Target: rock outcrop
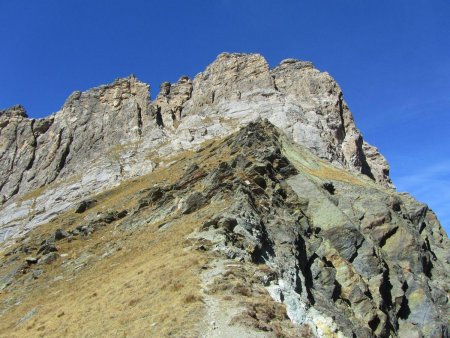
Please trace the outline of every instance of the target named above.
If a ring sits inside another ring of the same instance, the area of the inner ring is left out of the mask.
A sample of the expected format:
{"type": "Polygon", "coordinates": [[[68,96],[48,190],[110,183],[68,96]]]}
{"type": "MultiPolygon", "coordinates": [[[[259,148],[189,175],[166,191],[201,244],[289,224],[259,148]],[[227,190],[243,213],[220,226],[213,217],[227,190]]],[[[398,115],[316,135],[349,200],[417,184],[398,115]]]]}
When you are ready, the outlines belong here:
{"type": "Polygon", "coordinates": [[[156,161],[175,152],[196,147],[206,140],[224,136],[259,118],[265,118],[320,157],[328,160],[338,167],[365,174],[383,186],[390,186],[389,168],[384,158],[376,149],[365,142],[357,129],[338,85],[328,74],[319,71],[309,62],[287,59],[271,70],[263,57],[257,54],[231,54],[223,53],[204,71],[191,80],[184,76],[175,84],[163,83],[156,99],[150,102],[149,86],[137,80],[134,76],[117,80],[113,83],[83,92],[74,92],[59,111],[45,119],[29,119],[22,107],[16,106],[0,112],[0,201],[3,206],[0,212],[0,241],[13,237],[47,221],[87,195],[106,189],[128,178],[141,175],[154,169],[156,161]]]}
{"type": "Polygon", "coordinates": [[[286,305],[288,315],[294,323],[310,325],[316,336],[374,337],[411,336],[439,337],[448,336],[450,264],[449,241],[433,213],[425,206],[406,195],[383,189],[362,176],[348,175],[318,160],[302,147],[294,144],[268,122],[252,123],[226,142],[232,153],[238,148],[237,156],[221,164],[205,178],[206,195],[233,201],[231,206],[206,223],[194,237],[211,243],[210,250],[217,250],[229,259],[242,260],[256,264],[264,262],[276,272],[264,282],[272,298],[286,305]]]}
{"type": "MultiPolygon", "coordinates": [[[[88,170],[94,166],[94,161],[105,155],[104,153],[115,147],[130,145],[139,141],[146,130],[151,124],[147,112],[149,101],[149,87],[132,77],[116,80],[113,84],[92,89],[86,92],[74,92],[67,100],[59,112],[47,118],[30,120],[21,106],[16,106],[1,112],[1,147],[0,154],[2,175],[0,184],[2,197],[7,200],[53,182],[57,179],[62,179],[74,174],[87,174],[88,170]]],[[[120,174],[120,168],[114,168],[118,163],[99,163],[102,167],[112,166],[110,176],[114,177],[120,174]]]]}
{"type": "Polygon", "coordinates": [[[432,211],[408,195],[380,185],[366,175],[338,168],[318,157],[266,120],[256,120],[229,136],[206,142],[194,152],[184,151],[151,173],[84,201],[48,224],[36,228],[6,252],[0,260],[0,288],[7,292],[0,294],[1,329],[5,333],[40,332],[45,335],[114,335],[117,320],[124,333],[132,335],[214,337],[448,337],[449,320],[450,262],[449,240],[432,211]],[[70,303],[64,307],[63,319],[59,307],[51,306],[62,299],[58,290],[66,290],[63,299],[70,303]],[[98,304],[109,304],[103,311],[98,311],[98,304]],[[154,300],[164,294],[163,304],[154,300]],[[36,319],[27,319],[31,310],[36,319]],[[80,320],[79,308],[84,309],[80,320]]]}
{"type": "Polygon", "coordinates": [[[153,116],[149,114],[149,87],[132,76],[85,92],[75,92],[68,98],[60,111],[45,119],[29,119],[22,107],[18,106],[2,111],[0,117],[0,168],[1,172],[0,191],[3,207],[0,213],[0,240],[1,240],[45,222],[87,195],[114,186],[124,179],[143,174],[152,170],[155,164],[147,156],[146,147],[153,149],[163,140],[164,133],[158,126],[153,116]],[[141,143],[145,137],[145,146],[141,143]]]}
{"type": "Polygon", "coordinates": [[[192,137],[201,137],[202,133],[215,132],[219,129],[230,128],[237,123],[240,124],[260,118],[266,118],[275,125],[283,130],[297,142],[305,145],[317,155],[330,161],[338,166],[362,173],[383,184],[390,185],[389,168],[386,162],[376,149],[365,142],[354,124],[353,118],[343,98],[343,94],[339,86],[328,74],[319,71],[309,62],[287,59],[271,70],[263,57],[259,55],[233,54],[223,53],[204,72],[197,75],[193,82],[192,98],[183,107],[182,114],[185,118],[179,129],[195,130],[192,137]],[[207,122],[199,123],[199,117],[205,117],[207,122]],[[208,124],[208,118],[215,122],[208,124]]]}
{"type": "MultiPolygon", "coordinates": [[[[73,280],[85,286],[95,280],[112,283],[102,299],[109,303],[108,293],[120,290],[119,303],[109,309],[121,320],[133,336],[152,331],[155,336],[186,336],[293,337],[449,337],[450,242],[432,210],[406,193],[397,193],[389,177],[389,165],[377,149],[363,140],[339,86],[328,73],[317,70],[310,62],[287,59],[271,70],[265,59],[257,54],[223,54],[192,80],[183,75],[176,83],[163,82],[155,101],[150,99],[149,86],[132,76],[83,92],[74,92],[57,113],[42,119],[30,119],[21,105],[0,111],[0,295],[1,333],[9,336],[18,329],[57,335],[80,335],[69,321],[80,321],[80,316],[68,317],[69,326],[55,328],[53,319],[62,317],[64,312],[23,327],[43,306],[42,316],[53,312],[50,300],[41,298],[51,284],[67,289],[72,312],[81,307],[81,300],[99,296],[96,291],[88,295],[73,286],[73,280]],[[178,310],[180,316],[192,316],[196,325],[151,323],[149,309],[164,308],[159,317],[162,322],[178,310]],[[120,278],[132,271],[139,283],[140,298],[129,299],[133,293],[124,292],[113,283],[116,279],[132,290],[132,282],[120,278]],[[139,318],[130,319],[126,312],[142,301],[146,303],[139,318]],[[161,305],[160,295],[176,299],[176,306],[161,305]],[[141,276],[145,265],[152,281],[141,276]],[[192,284],[190,288],[180,282],[184,277],[192,284]],[[155,280],[159,292],[149,289],[155,280]],[[18,323],[15,315],[26,309],[18,323]]],[[[92,336],[111,334],[113,329],[81,319],[92,336]]],[[[107,314],[87,306],[88,318],[97,318],[103,324],[107,314]]]]}

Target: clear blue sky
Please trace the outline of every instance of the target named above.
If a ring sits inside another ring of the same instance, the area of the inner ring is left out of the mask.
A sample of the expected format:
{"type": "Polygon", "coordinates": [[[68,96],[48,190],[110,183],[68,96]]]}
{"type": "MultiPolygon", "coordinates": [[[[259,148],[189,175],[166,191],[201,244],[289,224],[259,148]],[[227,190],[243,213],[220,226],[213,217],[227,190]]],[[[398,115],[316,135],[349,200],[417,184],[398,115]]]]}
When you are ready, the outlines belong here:
{"type": "Polygon", "coordinates": [[[246,0],[98,1],[48,1],[0,0],[0,107],[4,108],[19,103],[25,105],[31,117],[42,117],[58,110],[72,91],[87,89],[133,73],[141,80],[151,84],[153,98],[163,80],[175,81],[183,74],[193,76],[204,69],[221,51],[262,53],[272,66],[287,57],[313,61],[318,68],[330,72],[340,84],[358,125],[367,140],[378,147],[390,162],[392,177],[399,190],[407,190],[434,209],[448,232],[450,226],[450,0],[364,0],[292,1],[246,0]]]}

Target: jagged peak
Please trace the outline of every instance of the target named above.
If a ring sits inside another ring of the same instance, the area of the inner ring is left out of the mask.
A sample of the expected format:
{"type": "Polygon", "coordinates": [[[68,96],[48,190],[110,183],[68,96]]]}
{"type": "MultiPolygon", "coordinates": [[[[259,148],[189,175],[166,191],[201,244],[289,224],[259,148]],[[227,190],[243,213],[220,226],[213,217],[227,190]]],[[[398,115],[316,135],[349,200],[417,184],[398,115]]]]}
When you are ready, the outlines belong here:
{"type": "Polygon", "coordinates": [[[229,52],[222,52],[217,56],[216,60],[226,59],[233,58],[241,58],[256,57],[264,59],[264,58],[261,54],[257,53],[247,53],[229,52]]]}
{"type": "Polygon", "coordinates": [[[219,54],[215,60],[210,64],[208,66],[205,71],[207,73],[210,69],[220,68],[229,65],[230,67],[234,67],[235,63],[240,64],[252,64],[254,63],[262,65],[268,69],[269,69],[269,65],[267,61],[261,54],[255,53],[232,53],[224,52],[219,54]]]}
{"type": "MultiPolygon", "coordinates": [[[[13,170],[8,171],[0,185],[5,196],[20,196],[31,189],[78,170],[85,171],[91,159],[100,155],[106,158],[110,148],[116,146],[121,148],[135,141],[143,142],[145,146],[138,150],[132,160],[124,159],[117,169],[118,180],[137,175],[145,170],[140,159],[149,148],[162,157],[178,151],[196,147],[203,141],[224,136],[259,117],[268,118],[276,127],[285,132],[296,142],[339,167],[343,167],[359,173],[363,163],[368,162],[372,173],[387,173],[384,159],[376,150],[358,143],[361,138],[354,125],[352,117],[334,81],[318,71],[295,70],[295,67],[311,67],[311,63],[293,59],[283,60],[277,68],[280,72],[272,72],[267,62],[260,54],[222,53],[203,73],[199,73],[193,81],[183,75],[175,84],[163,83],[161,92],[154,101],[150,101],[149,86],[141,82],[133,75],[117,79],[110,83],[81,92],[77,91],[71,94],[62,109],[54,114],[52,120],[43,120],[39,125],[35,120],[33,127],[35,132],[23,141],[25,151],[19,154],[21,159],[13,170]],[[306,115],[304,106],[310,114],[315,110],[324,123],[317,123],[306,115]],[[49,157],[49,164],[40,159],[46,158],[49,145],[53,145],[59,151],[49,157]],[[47,133],[34,150],[34,136],[47,133]],[[63,165],[70,149],[69,166],[60,174],[63,165]],[[52,172],[50,165],[57,164],[58,171],[52,172]],[[35,151],[38,161],[31,161],[35,151]],[[121,171],[123,167],[127,168],[124,175],[121,171]],[[45,132],[51,127],[50,133],[45,132]]],[[[387,174],[373,175],[382,184],[390,184],[387,174]]],[[[15,148],[11,146],[5,154],[16,160],[15,148]]],[[[101,169],[110,170],[106,160],[101,169]]],[[[7,125],[9,120],[2,117],[2,124],[7,125]]],[[[98,183],[99,188],[108,183],[98,183]]],[[[17,138],[18,133],[10,133],[17,138]]]]}
{"type": "Polygon", "coordinates": [[[28,118],[28,115],[25,108],[22,105],[18,104],[5,109],[4,110],[0,110],[0,116],[4,116],[8,118],[17,117],[28,118]]]}
{"type": "Polygon", "coordinates": [[[288,58],[283,60],[273,69],[281,68],[298,69],[307,68],[311,68],[309,69],[315,68],[313,63],[309,61],[305,61],[292,58],[288,58]]]}
{"type": "Polygon", "coordinates": [[[108,89],[121,87],[124,88],[134,85],[142,85],[149,88],[148,84],[141,81],[133,74],[130,74],[130,75],[126,77],[116,78],[113,82],[95,87],[82,92],[99,91],[103,91],[108,89]]]}
{"type": "Polygon", "coordinates": [[[186,84],[190,84],[193,82],[192,81],[187,75],[183,75],[174,83],[168,82],[170,81],[165,81],[161,83],[159,88],[160,90],[159,95],[161,95],[165,96],[169,94],[172,87],[174,86],[186,84]]]}
{"type": "Polygon", "coordinates": [[[192,82],[192,80],[188,77],[190,76],[184,75],[183,75],[178,79],[177,84],[188,83],[188,82],[192,82]]]}
{"type": "MultiPolygon", "coordinates": [[[[267,64],[268,64],[267,60],[261,54],[257,53],[233,53],[223,52],[217,56],[217,58],[209,65],[219,62],[219,63],[230,59],[239,60],[245,62],[250,59],[253,60],[258,59],[262,61],[267,64]]],[[[300,69],[304,68],[308,68],[313,69],[315,68],[314,64],[310,61],[301,60],[293,58],[284,59],[276,66],[272,69],[281,68],[300,69]]]]}
{"type": "Polygon", "coordinates": [[[272,139],[277,139],[280,133],[279,129],[272,123],[266,118],[260,117],[243,127],[235,134],[231,136],[239,140],[243,137],[247,138],[251,136],[253,138],[261,140],[261,139],[268,140],[272,139]]]}
{"type": "Polygon", "coordinates": [[[113,82],[95,87],[82,91],[74,91],[66,100],[63,106],[63,108],[72,104],[76,101],[81,99],[85,97],[101,97],[105,92],[109,91],[113,91],[116,93],[112,95],[116,98],[125,93],[128,94],[135,95],[138,90],[143,92],[150,96],[150,85],[141,81],[133,74],[129,75],[130,76],[120,78],[116,78],[113,82]]]}

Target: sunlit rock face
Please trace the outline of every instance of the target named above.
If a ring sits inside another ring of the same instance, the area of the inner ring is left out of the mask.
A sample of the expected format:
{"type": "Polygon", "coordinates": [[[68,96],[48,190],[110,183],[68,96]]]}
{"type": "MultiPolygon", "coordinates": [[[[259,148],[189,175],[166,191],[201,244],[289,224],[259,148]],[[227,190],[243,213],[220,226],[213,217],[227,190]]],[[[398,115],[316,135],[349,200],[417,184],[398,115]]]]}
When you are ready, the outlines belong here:
{"type": "MultiPolygon", "coordinates": [[[[182,131],[190,130],[189,137],[203,139],[209,132],[215,135],[225,130],[234,129],[260,117],[266,118],[293,138],[297,142],[306,146],[317,155],[330,161],[338,166],[362,173],[385,185],[390,185],[388,164],[382,155],[373,147],[367,144],[356,127],[351,113],[343,98],[343,94],[339,86],[329,74],[319,71],[309,62],[290,59],[284,60],[278,66],[271,70],[263,57],[256,54],[224,54],[220,55],[205,71],[197,75],[193,81],[191,96],[180,109],[182,121],[178,128],[182,131]]],[[[172,110],[178,109],[176,104],[172,110]]]]}
{"type": "Polygon", "coordinates": [[[266,118],[312,152],[339,167],[364,174],[385,186],[390,186],[389,168],[383,156],[376,149],[365,142],[357,129],[338,85],[328,74],[319,71],[309,62],[287,59],[271,70],[264,58],[257,54],[222,54],[192,80],[183,75],[174,85],[166,82],[161,85],[160,92],[154,101],[150,100],[149,86],[132,76],[83,92],[74,92],[59,111],[45,119],[29,119],[23,107],[17,106],[1,111],[0,120],[1,133],[0,148],[0,194],[4,211],[0,211],[0,238],[4,239],[48,220],[72,203],[85,196],[112,186],[124,180],[154,170],[154,158],[163,157],[181,150],[193,148],[206,140],[226,135],[259,118],[266,118]],[[44,187],[44,191],[28,203],[14,203],[21,197],[33,190],[44,187]]]}
{"type": "MultiPolygon", "coordinates": [[[[78,267],[93,266],[116,251],[105,239],[110,235],[123,246],[134,245],[132,233],[151,229],[147,243],[154,243],[153,232],[176,231],[186,223],[190,229],[186,239],[189,247],[171,247],[172,251],[200,250],[208,264],[202,267],[199,282],[206,291],[214,287],[224,292],[221,298],[205,291],[202,297],[208,323],[198,326],[193,336],[216,337],[218,327],[232,336],[253,337],[265,336],[372,337],[448,337],[450,256],[448,238],[432,211],[408,195],[396,192],[390,181],[388,164],[376,148],[365,142],[355,123],[339,86],[328,73],[317,70],[310,62],[287,59],[272,69],[260,54],[223,54],[193,79],[183,76],[175,83],[163,82],[154,101],[150,97],[150,87],[132,76],[83,92],[73,92],[59,111],[43,119],[30,119],[21,105],[0,111],[0,248],[7,253],[1,259],[0,288],[21,294],[19,285],[30,287],[29,280],[41,280],[50,269],[31,269],[33,265],[55,266],[61,257],[59,242],[70,252],[72,239],[87,239],[95,243],[90,252],[96,252],[98,259],[71,261],[71,255],[57,273],[76,275],[78,267]],[[222,303],[234,290],[226,282],[239,275],[240,293],[252,301],[253,307],[242,309],[242,303],[222,303]],[[61,226],[47,239],[37,230],[61,226]],[[237,329],[234,325],[247,323],[254,326],[237,329]],[[231,271],[237,265],[242,272],[231,271]]],[[[6,304],[0,313],[12,311],[6,304]]]]}

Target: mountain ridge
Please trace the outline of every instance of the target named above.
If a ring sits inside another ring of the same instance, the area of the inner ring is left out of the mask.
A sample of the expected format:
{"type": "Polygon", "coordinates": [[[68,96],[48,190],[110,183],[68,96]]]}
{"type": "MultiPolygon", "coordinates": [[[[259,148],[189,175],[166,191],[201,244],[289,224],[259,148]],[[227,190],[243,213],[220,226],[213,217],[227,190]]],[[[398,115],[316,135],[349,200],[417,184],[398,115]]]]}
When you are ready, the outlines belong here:
{"type": "MultiPolygon", "coordinates": [[[[87,172],[89,178],[79,182],[79,193],[69,192],[67,198],[74,200],[87,193],[100,190],[104,186],[117,184],[122,180],[150,171],[155,167],[147,153],[152,152],[164,156],[173,152],[197,146],[205,140],[228,134],[258,117],[266,118],[289,133],[298,142],[306,145],[322,158],[326,158],[339,167],[346,167],[356,172],[363,172],[382,184],[392,185],[388,175],[389,166],[377,149],[367,144],[357,129],[337,83],[326,73],[319,72],[309,62],[287,59],[271,70],[260,54],[235,54],[221,53],[214,62],[192,80],[184,76],[174,84],[163,83],[156,98],[151,101],[148,85],[131,76],[82,92],[77,91],[70,95],[61,110],[44,119],[28,119],[23,108],[18,109],[23,113],[14,113],[16,108],[3,110],[0,116],[1,121],[0,170],[3,174],[0,183],[1,203],[22,218],[26,211],[11,206],[17,199],[31,191],[75,175],[79,172],[87,172]],[[94,160],[95,166],[89,165],[94,160]]],[[[7,225],[12,222],[0,213],[1,237],[11,236],[14,231],[7,225]],[[5,235],[6,227],[10,235],[5,235]]],[[[38,217],[34,222],[39,224],[43,221],[38,217]]],[[[34,213],[28,208],[27,214],[34,213]]]]}
{"type": "Polygon", "coordinates": [[[206,141],[200,148],[175,154],[149,174],[131,179],[116,187],[94,196],[43,225],[35,228],[6,251],[0,260],[1,310],[4,317],[0,332],[34,335],[43,331],[47,336],[112,335],[119,333],[137,335],[147,332],[152,336],[223,337],[353,337],[379,337],[448,336],[448,310],[449,270],[448,240],[432,211],[409,196],[380,185],[365,175],[338,168],[315,155],[266,120],[256,120],[229,136],[206,141]],[[107,310],[97,311],[98,304],[104,304],[107,310]],[[61,292],[69,303],[61,305],[61,292]]]}
{"type": "Polygon", "coordinates": [[[203,337],[449,337],[450,243],[433,211],[406,193],[397,193],[390,179],[388,163],[376,148],[365,142],[335,80],[327,73],[318,71],[310,62],[287,59],[272,69],[260,54],[223,53],[192,80],[183,75],[176,83],[162,82],[159,94],[151,101],[149,86],[132,75],[83,92],[73,91],[59,111],[44,119],[30,119],[21,105],[0,111],[0,310],[0,335],[65,336],[136,335],[203,337]],[[62,304],[60,294],[67,295],[67,304],[62,304]]]}

